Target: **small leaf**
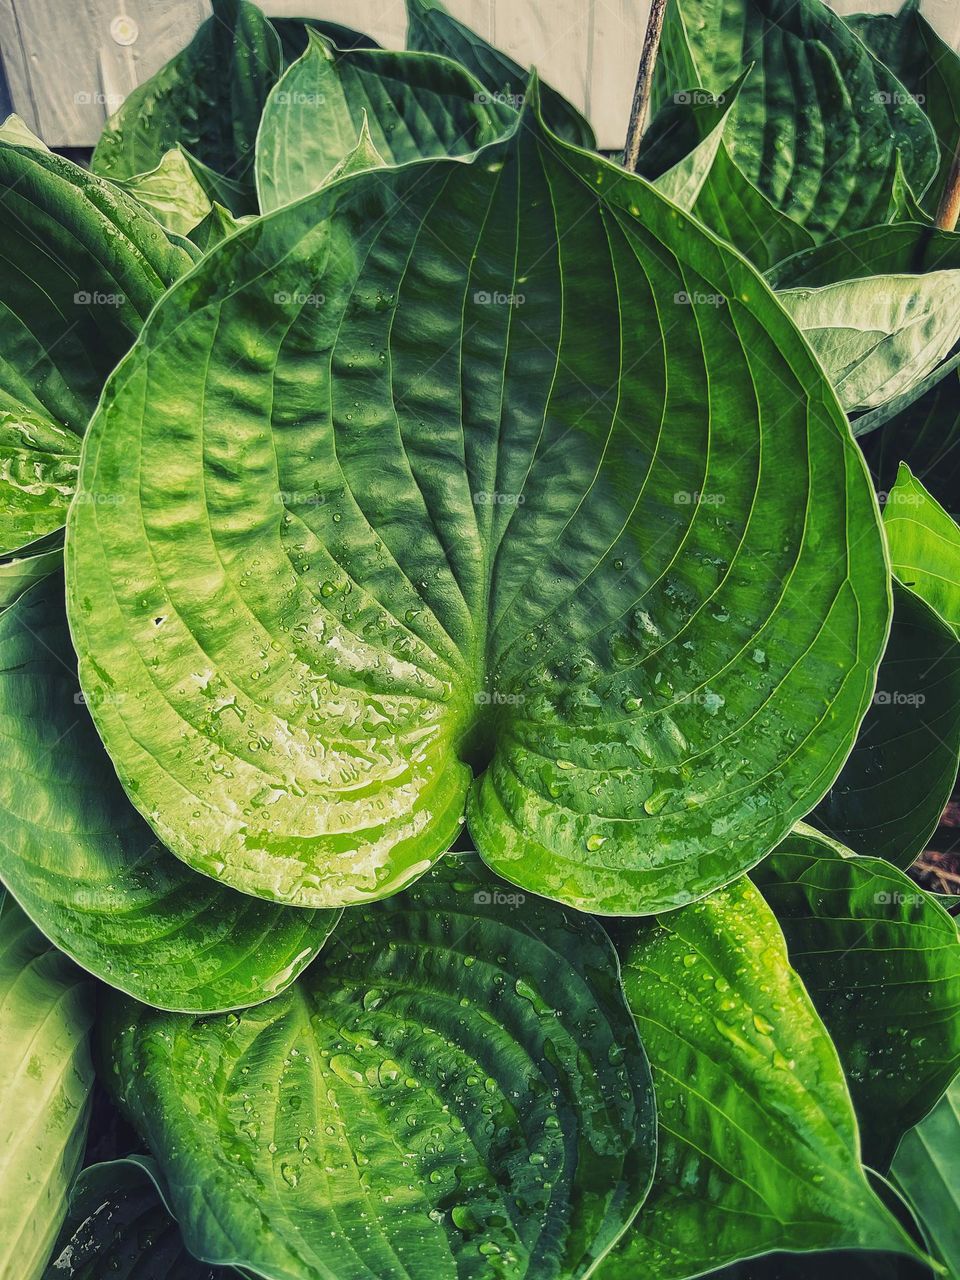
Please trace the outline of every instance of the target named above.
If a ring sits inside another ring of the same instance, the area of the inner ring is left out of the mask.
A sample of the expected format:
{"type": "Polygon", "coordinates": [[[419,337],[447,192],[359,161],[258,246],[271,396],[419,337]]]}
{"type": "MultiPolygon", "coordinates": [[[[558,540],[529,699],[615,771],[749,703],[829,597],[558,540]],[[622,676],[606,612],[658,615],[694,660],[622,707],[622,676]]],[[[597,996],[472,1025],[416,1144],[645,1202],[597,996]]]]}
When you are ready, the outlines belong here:
{"type": "Polygon", "coordinates": [[[149,171],[126,179],[116,179],[116,184],[133,196],[146,206],[168,231],[187,237],[210,213],[212,208],[210,199],[197,177],[189,158],[178,146],[165,153],[156,167],[149,171]]]}
{"type": "Polygon", "coordinates": [[[517,119],[514,109],[489,100],[478,80],[447,59],[428,54],[362,49],[342,52],[312,31],[304,55],[285,73],[267,100],[257,140],[257,185],[261,210],[267,212],[317,190],[353,149],[365,121],[373,147],[384,163],[397,164],[414,159],[467,154],[501,135],[517,119]]]}
{"type": "MultiPolygon", "coordinates": [[[[444,55],[466,68],[492,93],[494,101],[518,110],[522,105],[528,89],[529,73],[511,58],[492,46],[476,33],[453,17],[438,0],[407,0],[408,27],[407,46],[410,50],[444,55]]],[[[563,140],[588,150],[596,149],[596,138],[590,125],[577,109],[548,84],[540,81],[539,90],[544,120],[553,132],[563,140]]]]}
{"type": "Polygon", "coordinates": [[[0,728],[5,746],[0,765],[0,877],[35,922],[56,945],[105,982],[160,1008],[196,1011],[227,1009],[263,1001],[289,985],[313,960],[336,923],[338,913],[284,909],[235,892],[194,873],[166,851],[127,800],[97,736],[76,681],[75,662],[64,615],[62,578],[54,577],[30,591],[0,617],[0,728]]]}
{"type": "Polygon", "coordinates": [[[0,1105],[3,1117],[3,1149],[0,1164],[0,1274],[21,1280],[38,1280],[66,1213],[68,1190],[83,1154],[93,1076],[88,1040],[94,1012],[93,985],[41,936],[10,898],[0,889],[0,1105]]]}
{"type": "Polygon", "coordinates": [[[64,525],[68,507],[74,492],[79,461],[80,441],[74,432],[58,426],[44,415],[24,409],[0,390],[0,556],[8,555],[64,525]]]}
{"type": "Polygon", "coordinates": [[[886,1171],[901,1135],[921,1118],[960,1068],[960,943],[955,920],[910,878],[881,859],[854,856],[803,826],[751,874],[785,932],[790,958],[836,1045],[859,1119],[865,1160],[874,1168],[886,1171]]]}
{"type": "Polygon", "coordinates": [[[410,1280],[498,1276],[564,1280],[585,1276],[633,1217],[649,1186],[656,1146],[650,1073],[621,989],[615,951],[599,925],[495,882],[476,859],[448,859],[404,895],[346,914],[335,945],[289,992],[239,1017],[194,1018],[158,1014],[114,997],[104,1038],[122,1105],[158,1158],[186,1242],[195,1255],[277,1277],[359,1279],[392,1275],[400,1264],[410,1280]]]}
{"type": "Polygon", "coordinates": [[[951,1277],[960,1276],[960,1077],[958,1077],[930,1113],[912,1130],[904,1136],[893,1163],[892,1174],[895,1183],[907,1197],[918,1215],[931,1251],[947,1265],[951,1277]]]}
{"type": "Polygon", "coordinates": [[[836,1051],[789,959],[774,916],[750,881],[742,879],[699,902],[623,931],[624,986],[654,1073],[660,1138],[655,1184],[634,1225],[597,1272],[597,1280],[676,1280],[778,1249],[799,1252],[836,1248],[869,1248],[915,1254],[911,1242],[871,1190],[860,1164],[856,1121],[836,1051]]]}
{"type": "Polygon", "coordinates": [[[808,821],[859,854],[881,856],[900,867],[909,867],[926,847],[954,790],[960,756],[960,644],[955,633],[921,597],[894,581],[894,624],[878,677],[877,689],[853,750],[839,777],[808,821]]]}
{"type": "Polygon", "coordinates": [[[902,582],[928,603],[955,632],[960,628],[960,528],[912,474],[906,464],[901,464],[896,483],[888,498],[884,511],[884,522],[893,570],[902,582]]]}

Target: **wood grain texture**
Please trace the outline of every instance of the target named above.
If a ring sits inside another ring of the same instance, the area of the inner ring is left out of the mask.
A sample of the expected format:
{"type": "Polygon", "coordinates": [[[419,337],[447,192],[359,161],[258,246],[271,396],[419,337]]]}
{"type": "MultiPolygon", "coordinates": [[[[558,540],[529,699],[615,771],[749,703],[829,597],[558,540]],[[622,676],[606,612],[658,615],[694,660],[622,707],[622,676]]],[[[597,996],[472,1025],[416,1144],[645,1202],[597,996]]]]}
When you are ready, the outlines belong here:
{"type": "MultiPolygon", "coordinates": [[[[209,13],[209,0],[0,0],[0,53],[15,108],[51,146],[91,146],[113,106],[186,42],[201,19],[209,13]],[[111,21],[123,13],[136,21],[139,33],[133,45],[123,46],[110,36],[111,21]]],[[[542,76],[564,92],[592,121],[602,148],[619,149],[623,145],[649,0],[447,0],[449,10],[524,64],[536,64],[542,76]]],[[[310,13],[366,30],[388,47],[403,47],[406,21],[403,0],[263,0],[263,10],[272,15],[301,16],[310,13]]],[[[924,0],[924,12],[946,41],[960,46],[960,3],[956,0],[924,0]]],[[[831,0],[839,13],[897,11],[901,0],[831,0]]]]}

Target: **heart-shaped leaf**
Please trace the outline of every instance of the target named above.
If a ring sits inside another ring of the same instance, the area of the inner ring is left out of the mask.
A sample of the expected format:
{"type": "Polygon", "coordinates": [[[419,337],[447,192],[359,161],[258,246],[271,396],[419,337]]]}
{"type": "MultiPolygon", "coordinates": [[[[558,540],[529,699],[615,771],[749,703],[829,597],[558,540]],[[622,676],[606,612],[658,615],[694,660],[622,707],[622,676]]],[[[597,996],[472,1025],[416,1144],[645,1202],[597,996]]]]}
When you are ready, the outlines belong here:
{"type": "Polygon", "coordinates": [[[802,826],[752,874],[785,933],[791,959],[838,1049],[860,1123],[865,1160],[875,1168],[886,1171],[901,1135],[926,1114],[960,1067],[960,942],[956,923],[929,893],[882,859],[853,856],[802,826]]]}
{"type": "Polygon", "coordinates": [[[905,464],[901,464],[897,480],[884,509],[884,524],[893,569],[902,582],[928,603],[955,632],[960,632],[960,528],[956,523],[913,475],[905,464]]]}
{"type": "Polygon", "coordinates": [[[753,62],[759,69],[746,80],[723,136],[739,169],[781,210],[820,239],[887,220],[899,163],[909,188],[921,194],[936,173],[939,152],[932,126],[897,78],[881,64],[821,0],[676,0],[667,6],[662,44],[653,85],[656,106],[696,84],[719,93],[753,62]]]}
{"type": "Polygon", "coordinates": [[[947,1264],[951,1278],[960,1275],[960,1077],[958,1077],[927,1117],[903,1138],[892,1167],[892,1176],[896,1184],[905,1194],[917,1213],[931,1250],[947,1264]]]}
{"type": "Polygon", "coordinates": [[[445,58],[429,54],[360,49],[343,53],[317,34],[310,34],[306,52],[283,76],[267,100],[257,140],[256,169],[260,207],[265,213],[317,190],[355,146],[365,119],[373,146],[384,162],[395,165],[416,158],[466,154],[501,135],[515,121],[516,111],[493,100],[473,76],[445,58]]]}
{"type": "Polygon", "coordinates": [[[0,888],[0,1107],[3,1117],[0,1168],[0,1275],[38,1280],[66,1213],[69,1187],[83,1154],[93,1076],[88,1043],[94,1004],[92,984],[41,936],[10,898],[0,888]]]}
{"type": "Polygon", "coordinates": [[[554,139],[529,109],[521,127],[474,158],[362,172],[261,220],[206,258],[157,310],[136,352],[112,380],[93,428],[70,525],[69,596],[83,685],[100,732],[133,799],[166,845],[191,865],[247,892],[302,905],[345,905],[394,893],[426,870],[457,835],[473,768],[468,820],[481,853],[499,874],[535,892],[603,913],[651,913],[703,895],[761,859],[823,795],[841,768],[869,702],[888,624],[889,581],[870,481],[838,405],[804,342],[754,271],[636,177],[554,139]],[[572,330],[563,317],[590,314],[590,328],[572,330]],[[129,694],[120,714],[104,691],[129,694]]]}
{"type": "Polygon", "coordinates": [[[405,895],[346,914],[335,945],[287,994],[239,1016],[200,1019],[158,1014],[115,997],[105,1038],[121,1103],[157,1157],[187,1244],[198,1257],[245,1266],[273,1280],[365,1280],[402,1271],[412,1280],[502,1277],[573,1280],[586,1275],[632,1219],[649,1185],[656,1147],[653,1096],[648,1067],[621,989],[616,952],[596,922],[506,889],[472,859],[448,859],[405,895]]]}
{"type": "Polygon", "coordinates": [[[937,33],[922,14],[920,0],[906,0],[897,14],[854,14],[846,22],[887,67],[891,69],[909,92],[912,101],[921,106],[930,119],[938,137],[941,159],[939,172],[925,195],[925,204],[935,212],[949,175],[951,162],[960,141],[960,56],[937,33]]]}
{"type": "MultiPolygon", "coordinates": [[[[529,72],[451,15],[439,0],[407,0],[408,29],[407,46],[410,50],[444,55],[469,70],[493,96],[493,100],[516,109],[522,105],[529,88],[529,72]]],[[[596,148],[596,138],[590,125],[577,109],[556,90],[543,82],[537,88],[545,121],[559,138],[589,150],[596,148]]]]}
{"type": "Polygon", "coordinates": [[[44,933],[79,963],[108,983],[160,1008],[207,1012],[248,1005],[265,999],[288,986],[315,957],[337,921],[338,913],[290,910],[240,894],[191,871],[162,847],[123,793],[82,701],[64,612],[62,579],[54,576],[25,595],[0,618],[0,732],[5,746],[0,762],[0,877],[44,933]]]}
{"type": "Polygon", "coordinates": [[[927,845],[954,790],[960,757],[960,643],[952,629],[917,594],[894,582],[894,617],[890,638],[878,676],[877,689],[853,751],[833,787],[809,820],[858,854],[882,856],[901,868],[910,866],[927,845]]]}
{"type": "Polygon", "coordinates": [[[110,1280],[227,1280],[239,1276],[237,1271],[200,1262],[186,1251],[179,1228],[164,1204],[154,1179],[156,1172],[151,1160],[137,1157],[88,1166],[80,1173],[71,1193],[69,1212],[43,1280],[102,1280],[109,1275],[110,1280]]]}
{"type": "Polygon", "coordinates": [[[599,1280],[677,1280],[711,1271],[727,1262],[781,1250],[864,1248],[910,1253],[914,1247],[871,1190],[860,1164],[856,1121],[836,1051],[788,957],[783,937],[769,908],[748,880],[742,879],[704,900],[624,931],[624,986],[652,1067],[658,1107],[659,1153],[653,1188],[632,1228],[596,1273],[599,1280]]]}
{"type": "Polygon", "coordinates": [[[213,15],[203,23],[188,46],[130,94],[106,125],[91,159],[94,171],[113,179],[130,179],[153,170],[171,148],[182,147],[209,169],[239,183],[242,189],[251,189],[254,141],[266,97],[282,71],[280,40],[263,12],[247,0],[213,0],[213,15]]]}

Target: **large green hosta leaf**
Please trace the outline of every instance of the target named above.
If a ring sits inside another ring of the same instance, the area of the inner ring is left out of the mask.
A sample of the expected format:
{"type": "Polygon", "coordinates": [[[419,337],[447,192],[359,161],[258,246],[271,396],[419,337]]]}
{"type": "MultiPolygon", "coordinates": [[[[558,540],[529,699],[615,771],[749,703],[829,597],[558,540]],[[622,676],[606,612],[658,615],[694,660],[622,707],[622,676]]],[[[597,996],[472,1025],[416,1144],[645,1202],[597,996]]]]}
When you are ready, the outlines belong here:
{"type": "Polygon", "coordinates": [[[93,154],[92,165],[96,172],[115,179],[129,179],[155,169],[169,149],[180,146],[215,172],[251,188],[254,143],[263,106],[282,69],[280,41],[265,15],[247,0],[213,0],[213,15],[200,27],[190,45],[134,90],[108,122],[93,154]]]}
{"type": "Polygon", "coordinates": [[[658,1166],[652,1190],[631,1230],[598,1271],[598,1280],[685,1280],[730,1262],[773,1251],[860,1248],[910,1252],[909,1240],[870,1189],[860,1163],[856,1121],[836,1050],[788,959],[784,939],[769,908],[748,880],[742,879],[701,902],[630,928],[624,939],[624,985],[652,1066],[659,1122],[658,1166]]]}
{"type": "Polygon", "coordinates": [[[893,1180],[905,1193],[918,1215],[931,1250],[947,1264],[952,1280],[960,1275],[960,1077],[957,1077],[937,1105],[926,1118],[905,1136],[897,1152],[892,1169],[893,1180]]]}
{"type": "Polygon", "coordinates": [[[65,1215],[69,1188],[83,1152],[93,1075],[87,1038],[93,1019],[93,985],[42,937],[0,888],[0,1163],[0,1274],[13,1280],[35,1280],[40,1276],[65,1215]]]}
{"type": "Polygon", "coordinates": [[[288,993],[239,1017],[197,1019],[156,1013],[116,998],[105,1033],[116,1091],[161,1165],[174,1211],[192,1252],[210,1261],[233,1262],[276,1280],[364,1280],[402,1274],[412,1280],[583,1277],[629,1223],[649,1186],[656,1145],[649,1069],[620,986],[617,956],[598,924],[512,892],[471,858],[446,861],[407,894],[345,914],[337,944],[288,993]]]}
{"type": "Polygon", "coordinates": [[[900,867],[909,867],[927,845],[954,790],[960,756],[960,640],[931,607],[911,591],[894,582],[894,625],[879,673],[877,689],[854,748],[839,777],[810,820],[827,833],[860,854],[881,855],[900,867]]]}
{"type": "Polygon", "coordinates": [[[137,1157],[89,1166],[81,1172],[71,1193],[69,1214],[44,1275],[45,1280],[158,1280],[235,1280],[240,1273],[231,1268],[212,1267],[195,1259],[187,1252],[179,1228],[164,1204],[154,1180],[155,1166],[144,1158],[137,1157]]]}
{"type": "Polygon", "coordinates": [[[344,904],[389,895],[420,875],[456,837],[469,787],[469,822],[481,853],[500,874],[535,892],[606,913],[648,913],[701,896],[755,863],[821,798],[840,769],[870,698],[889,617],[889,584],[871,486],[840,410],[806,345],[754,271],[635,177],[555,140],[529,111],[518,130],[475,156],[364,172],[259,221],[210,255],[158,309],[134,355],[117,372],[94,424],[70,525],[69,596],[83,684],[101,733],[132,798],[167,845],[189,864],[251,893],[304,905],[344,904]],[[127,694],[121,715],[107,690],[127,694]]]}
{"type": "Polygon", "coordinates": [[[940,170],[926,194],[925,202],[931,211],[935,211],[950,172],[951,162],[960,139],[960,56],[944,41],[922,15],[920,0],[905,0],[898,14],[858,14],[847,19],[848,24],[896,75],[929,117],[937,134],[941,156],[940,170]]]}
{"type": "Polygon", "coordinates": [[[821,0],[675,0],[668,6],[654,84],[657,105],[697,84],[719,93],[751,63],[757,64],[742,89],[724,138],[737,167],[779,208],[820,239],[886,220],[899,165],[908,185],[919,195],[930,182],[937,168],[938,150],[933,128],[898,80],[865,47],[821,0]]]}
{"type": "MultiPolygon", "coordinates": [[[[494,47],[450,14],[439,0],[407,0],[408,27],[407,46],[409,50],[442,54],[467,68],[493,96],[495,100],[512,107],[519,107],[530,90],[529,73],[510,57],[494,47]]],[[[596,139],[590,125],[577,109],[549,85],[541,83],[538,88],[544,119],[555,134],[562,139],[587,149],[596,148],[596,139]]]]}
{"type": "Polygon", "coordinates": [[[924,488],[905,465],[901,464],[897,480],[884,509],[884,523],[893,569],[902,581],[933,607],[948,625],[960,634],[960,527],[924,488]]]}
{"type": "Polygon", "coordinates": [[[339,52],[327,41],[311,32],[306,52],[283,76],[267,100],[257,140],[256,169],[260,207],[265,213],[318,189],[355,145],[365,119],[371,140],[383,162],[394,164],[422,157],[467,154],[502,134],[516,118],[515,110],[490,99],[474,76],[445,58],[427,54],[370,50],[339,52]]]}
{"type": "Polygon", "coordinates": [[[124,795],[80,696],[64,612],[62,579],[54,577],[27,593],[0,620],[0,877],[31,917],[58,946],[107,983],[161,1008],[192,1011],[227,1009],[259,1002],[288,986],[314,958],[336,922],[338,913],[290,910],[233,891],[189,870],[161,846],[124,795]]]}
{"type": "Polygon", "coordinates": [[[904,1131],[923,1117],[960,1067],[960,944],[956,921],[911,879],[881,859],[854,856],[802,827],[752,874],[784,931],[792,965],[797,970],[839,1052],[860,1122],[865,1158],[871,1166],[885,1171],[904,1131]]]}

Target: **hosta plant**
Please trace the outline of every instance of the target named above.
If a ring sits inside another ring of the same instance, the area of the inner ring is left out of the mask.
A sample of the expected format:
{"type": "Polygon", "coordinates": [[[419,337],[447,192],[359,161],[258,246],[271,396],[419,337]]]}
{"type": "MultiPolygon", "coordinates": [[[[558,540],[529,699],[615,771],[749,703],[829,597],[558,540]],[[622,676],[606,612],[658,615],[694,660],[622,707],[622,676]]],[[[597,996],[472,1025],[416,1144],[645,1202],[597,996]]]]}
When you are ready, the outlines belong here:
{"type": "MultiPolygon", "coordinates": [[[[409,0],[408,49],[399,52],[333,22],[268,18],[245,0],[219,0],[193,41],[110,119],[87,170],[51,152],[14,117],[0,131],[4,273],[0,279],[0,1078],[3,1275],[372,1280],[623,1278],[959,1275],[957,1188],[944,1189],[960,1059],[960,941],[950,899],[907,873],[929,845],[956,783],[960,750],[960,533],[949,453],[957,441],[960,248],[955,222],[960,65],[911,0],[898,17],[842,21],[818,0],[672,0],[640,77],[654,108],[633,163],[603,154],[579,110],[431,0],[409,0]]],[[[942,857],[941,890],[960,882],[942,857]]]]}

